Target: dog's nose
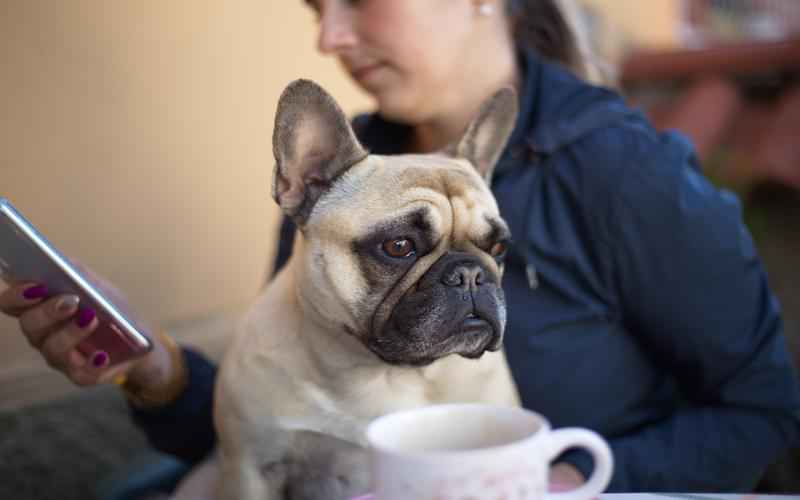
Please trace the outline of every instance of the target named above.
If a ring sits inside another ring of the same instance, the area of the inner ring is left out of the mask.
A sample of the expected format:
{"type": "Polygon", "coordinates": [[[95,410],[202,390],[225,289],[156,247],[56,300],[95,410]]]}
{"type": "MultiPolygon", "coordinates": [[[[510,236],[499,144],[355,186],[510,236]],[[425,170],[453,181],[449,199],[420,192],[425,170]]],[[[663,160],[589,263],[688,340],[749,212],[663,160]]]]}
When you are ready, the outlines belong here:
{"type": "Polygon", "coordinates": [[[468,290],[476,290],[484,281],[484,271],[478,264],[469,262],[456,262],[451,265],[442,276],[442,282],[447,286],[461,288],[468,290]]]}

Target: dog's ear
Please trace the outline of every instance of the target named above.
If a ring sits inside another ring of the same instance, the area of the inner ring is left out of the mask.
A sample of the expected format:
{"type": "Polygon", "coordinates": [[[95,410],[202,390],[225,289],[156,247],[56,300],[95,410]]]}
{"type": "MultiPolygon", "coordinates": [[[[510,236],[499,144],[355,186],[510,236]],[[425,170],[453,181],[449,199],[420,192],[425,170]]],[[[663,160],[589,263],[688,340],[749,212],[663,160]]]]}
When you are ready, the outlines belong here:
{"type": "Polygon", "coordinates": [[[499,90],[483,104],[477,115],[470,124],[461,139],[444,150],[445,154],[456,157],[466,159],[472,163],[488,183],[490,183],[493,170],[503,151],[515,125],[518,112],[517,95],[512,87],[504,87],[499,90]]]}
{"type": "Polygon", "coordinates": [[[333,181],[350,167],[366,157],[367,153],[359,143],[347,119],[332,97],[314,82],[307,80],[296,80],[285,89],[278,103],[273,136],[273,152],[276,160],[272,189],[273,197],[285,213],[300,227],[304,225],[315,203],[330,187],[333,181]]]}

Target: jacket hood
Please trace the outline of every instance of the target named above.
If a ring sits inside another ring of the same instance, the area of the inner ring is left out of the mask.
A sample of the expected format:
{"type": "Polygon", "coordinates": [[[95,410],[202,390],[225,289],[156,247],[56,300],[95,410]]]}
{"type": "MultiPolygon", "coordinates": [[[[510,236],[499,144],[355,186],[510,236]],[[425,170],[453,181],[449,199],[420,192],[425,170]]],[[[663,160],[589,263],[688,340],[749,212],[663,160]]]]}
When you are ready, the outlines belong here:
{"type": "MultiPolygon", "coordinates": [[[[547,155],[598,129],[614,124],[641,113],[628,107],[621,96],[612,90],[592,85],[578,78],[559,65],[541,61],[535,54],[523,53],[519,58],[524,72],[524,82],[520,92],[520,112],[518,121],[510,138],[505,157],[524,148],[536,154],[547,155]]],[[[513,162],[501,160],[496,169],[498,173],[513,166],[513,162]]]]}
{"type": "MultiPolygon", "coordinates": [[[[518,119],[505,151],[495,168],[495,175],[519,166],[520,153],[532,153],[536,155],[548,155],[594,131],[642,113],[628,107],[621,96],[612,90],[592,85],[578,78],[558,64],[544,62],[532,52],[521,52],[519,59],[524,77],[520,90],[520,110],[518,119]]],[[[352,123],[360,140],[374,154],[401,154],[405,152],[412,127],[384,119],[377,112],[356,116],[352,123]]]]}

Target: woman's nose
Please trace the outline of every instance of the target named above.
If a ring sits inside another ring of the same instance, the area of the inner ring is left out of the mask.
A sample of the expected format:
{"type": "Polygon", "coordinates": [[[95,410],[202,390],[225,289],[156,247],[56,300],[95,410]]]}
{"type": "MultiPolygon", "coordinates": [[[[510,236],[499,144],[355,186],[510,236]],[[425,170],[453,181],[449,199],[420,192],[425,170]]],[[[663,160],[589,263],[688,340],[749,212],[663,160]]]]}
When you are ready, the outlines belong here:
{"type": "Polygon", "coordinates": [[[317,48],[320,53],[327,54],[335,54],[340,52],[345,49],[350,48],[356,44],[358,40],[354,28],[354,14],[351,9],[344,5],[338,5],[338,2],[328,2],[325,9],[320,14],[318,39],[317,48]]]}

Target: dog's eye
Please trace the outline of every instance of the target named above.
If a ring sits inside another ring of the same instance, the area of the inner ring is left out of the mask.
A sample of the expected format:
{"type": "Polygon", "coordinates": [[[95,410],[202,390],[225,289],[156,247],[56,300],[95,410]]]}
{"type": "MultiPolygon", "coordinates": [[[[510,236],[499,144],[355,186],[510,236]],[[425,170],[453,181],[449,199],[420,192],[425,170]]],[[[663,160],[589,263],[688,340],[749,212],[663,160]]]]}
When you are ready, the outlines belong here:
{"type": "Polygon", "coordinates": [[[502,260],[505,256],[507,252],[508,246],[507,242],[503,241],[498,241],[492,245],[489,252],[491,256],[497,260],[502,260]]]}
{"type": "Polygon", "coordinates": [[[394,258],[406,258],[415,255],[416,249],[412,240],[405,238],[398,238],[396,239],[388,240],[383,243],[382,248],[387,255],[394,258]]]}

